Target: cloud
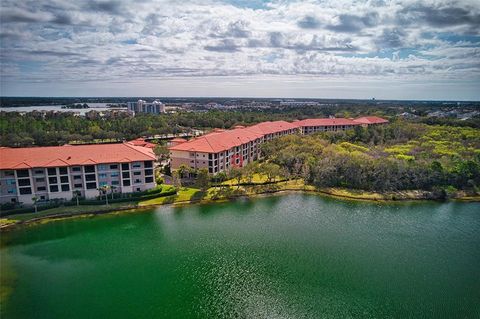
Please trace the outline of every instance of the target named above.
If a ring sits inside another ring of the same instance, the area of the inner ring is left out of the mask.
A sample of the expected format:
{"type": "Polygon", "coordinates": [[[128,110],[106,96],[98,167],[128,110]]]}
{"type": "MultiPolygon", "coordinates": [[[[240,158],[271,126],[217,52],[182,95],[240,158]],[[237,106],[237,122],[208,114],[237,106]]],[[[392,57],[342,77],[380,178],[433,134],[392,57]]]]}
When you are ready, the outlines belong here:
{"type": "Polygon", "coordinates": [[[49,15],[46,13],[36,13],[21,9],[17,8],[12,8],[8,9],[1,10],[0,17],[1,24],[6,23],[29,23],[44,22],[49,20],[49,15]]]}
{"type": "Polygon", "coordinates": [[[221,40],[219,43],[212,45],[206,45],[204,48],[205,50],[217,52],[235,52],[239,50],[239,46],[235,44],[235,42],[231,39],[223,39],[225,40],[221,40]]]}
{"type": "Polygon", "coordinates": [[[378,21],[379,17],[378,13],[374,12],[370,12],[363,16],[359,16],[350,14],[340,14],[338,17],[338,24],[328,25],[327,29],[338,32],[345,32],[350,33],[357,32],[367,27],[371,27],[376,25],[378,21]]]}
{"type": "Polygon", "coordinates": [[[2,46],[0,56],[4,65],[2,79],[13,87],[16,83],[51,81],[60,77],[66,81],[83,83],[96,79],[111,83],[118,81],[141,83],[161,78],[221,76],[225,77],[240,76],[260,77],[266,75],[284,76],[355,77],[360,81],[372,77],[392,77],[400,76],[404,79],[447,79],[451,81],[480,81],[478,64],[480,45],[479,29],[480,3],[470,0],[415,0],[391,1],[374,0],[354,2],[333,0],[315,1],[282,1],[174,0],[73,1],[61,0],[3,0],[0,5],[2,46]],[[32,63],[40,63],[43,68],[31,68],[32,63]]]}
{"type": "Polygon", "coordinates": [[[306,15],[301,19],[297,21],[297,25],[301,28],[306,29],[316,29],[320,27],[321,26],[321,22],[315,17],[310,15],[306,15]]]}
{"type": "Polygon", "coordinates": [[[461,25],[470,25],[474,27],[480,27],[480,15],[477,7],[477,13],[466,6],[465,7],[453,6],[447,6],[440,4],[435,4],[428,6],[421,3],[415,3],[404,8],[398,12],[398,20],[403,25],[417,24],[425,21],[428,25],[441,28],[445,27],[461,25]]]}
{"type": "Polygon", "coordinates": [[[122,14],[124,13],[122,3],[123,2],[110,0],[111,1],[98,1],[92,0],[87,3],[85,7],[88,10],[93,11],[102,12],[114,15],[122,14]]]}
{"type": "Polygon", "coordinates": [[[69,15],[65,13],[62,13],[57,15],[50,21],[57,24],[65,25],[69,25],[72,24],[72,20],[70,16],[69,15]]]}
{"type": "Polygon", "coordinates": [[[377,39],[376,38],[376,43],[379,49],[381,50],[387,48],[399,48],[403,46],[404,42],[405,32],[399,29],[395,28],[386,28],[388,29],[383,29],[381,36],[377,39]]]}

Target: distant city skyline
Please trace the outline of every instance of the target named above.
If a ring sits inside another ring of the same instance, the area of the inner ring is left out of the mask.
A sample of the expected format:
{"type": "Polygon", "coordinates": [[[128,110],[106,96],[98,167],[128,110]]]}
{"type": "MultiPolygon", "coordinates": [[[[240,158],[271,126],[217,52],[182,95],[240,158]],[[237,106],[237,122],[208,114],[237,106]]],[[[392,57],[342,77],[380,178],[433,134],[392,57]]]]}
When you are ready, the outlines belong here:
{"type": "Polygon", "coordinates": [[[384,99],[413,100],[480,100],[480,2],[472,0],[449,1],[384,1],[380,0],[360,1],[268,1],[252,0],[160,1],[89,1],[3,0],[0,5],[1,96],[103,96],[228,97],[384,99]]]}

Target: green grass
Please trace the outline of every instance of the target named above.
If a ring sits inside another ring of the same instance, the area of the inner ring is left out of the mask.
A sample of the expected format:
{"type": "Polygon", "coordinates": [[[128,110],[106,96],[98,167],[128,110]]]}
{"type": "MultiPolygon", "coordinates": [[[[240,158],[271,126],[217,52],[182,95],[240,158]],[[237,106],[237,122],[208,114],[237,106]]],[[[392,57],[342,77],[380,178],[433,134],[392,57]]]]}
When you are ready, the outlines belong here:
{"type": "Polygon", "coordinates": [[[133,202],[113,203],[108,205],[91,205],[69,206],[62,206],[38,212],[39,213],[29,213],[12,215],[5,217],[7,218],[0,219],[0,225],[4,225],[4,220],[8,223],[14,221],[23,221],[32,219],[40,217],[44,217],[52,215],[63,214],[70,214],[75,215],[80,214],[91,213],[108,209],[111,210],[119,209],[123,209],[128,207],[135,208],[138,202],[133,202]]]}
{"type": "MultiPolygon", "coordinates": [[[[268,182],[268,178],[266,175],[262,174],[254,174],[251,183],[256,184],[262,184],[268,182]]],[[[223,185],[236,186],[237,184],[237,180],[235,179],[232,179],[225,181],[221,184],[223,185]]],[[[240,184],[248,183],[250,182],[247,178],[243,177],[240,182],[240,184]]],[[[274,181],[279,181],[283,179],[280,177],[276,177],[274,181]]]]}
{"type": "MultiPolygon", "coordinates": [[[[134,208],[138,207],[139,199],[132,199],[132,201],[125,202],[111,203],[108,206],[104,204],[92,205],[66,206],[62,206],[44,210],[34,213],[34,209],[32,206],[32,213],[27,213],[10,215],[0,219],[0,226],[14,223],[18,221],[23,221],[30,220],[35,218],[44,217],[60,214],[67,214],[76,215],[94,213],[99,211],[110,210],[114,211],[115,210],[134,208]]],[[[158,195],[161,196],[153,199],[159,199],[163,200],[172,196],[165,196],[161,197],[164,193],[169,192],[173,189],[173,186],[167,185],[163,185],[162,190],[158,195]]]]}

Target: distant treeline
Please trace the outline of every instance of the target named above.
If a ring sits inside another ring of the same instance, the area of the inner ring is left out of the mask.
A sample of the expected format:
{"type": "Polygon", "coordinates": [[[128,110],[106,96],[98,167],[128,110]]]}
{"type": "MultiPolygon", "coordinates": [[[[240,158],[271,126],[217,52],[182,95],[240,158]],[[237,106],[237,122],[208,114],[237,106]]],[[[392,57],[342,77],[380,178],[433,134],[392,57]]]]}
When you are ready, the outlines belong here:
{"type": "Polygon", "coordinates": [[[311,136],[287,136],[262,145],[262,150],[265,160],[278,166],[285,176],[304,179],[306,183],[322,187],[341,187],[373,191],[394,191],[418,189],[434,191],[438,197],[447,197],[449,193],[461,189],[478,193],[480,185],[480,130],[468,127],[434,126],[402,122],[398,122],[387,126],[363,128],[358,127],[351,131],[322,133],[311,136]]]}
{"type": "MultiPolygon", "coordinates": [[[[182,97],[0,97],[0,107],[12,107],[48,105],[63,105],[81,103],[114,103],[112,104],[125,103],[131,101],[136,101],[140,99],[149,101],[160,100],[165,103],[188,103],[205,104],[211,102],[222,104],[246,104],[253,101],[260,102],[267,102],[275,107],[281,104],[279,102],[292,99],[262,98],[237,98],[215,97],[190,97],[186,98],[182,97]]],[[[445,107],[455,107],[480,108],[480,102],[470,101],[464,101],[459,103],[451,101],[426,101],[406,100],[402,101],[392,100],[373,100],[339,99],[306,99],[294,98],[297,102],[301,101],[310,102],[315,101],[322,105],[330,105],[342,107],[359,106],[367,105],[374,106],[381,109],[391,107],[405,107],[418,109],[433,108],[437,109],[445,107]]]]}
{"type": "MultiPolygon", "coordinates": [[[[366,104],[367,105],[291,107],[264,109],[247,109],[223,111],[213,110],[202,112],[181,112],[157,115],[140,114],[134,117],[122,118],[108,118],[88,119],[76,116],[69,112],[43,113],[38,112],[22,114],[15,112],[0,112],[1,145],[11,147],[57,145],[73,142],[115,141],[159,134],[186,132],[193,128],[205,129],[214,128],[230,128],[235,125],[247,125],[265,121],[283,120],[292,121],[298,119],[333,116],[340,117],[355,117],[367,115],[377,115],[387,117],[394,121],[396,116],[404,107],[386,107],[379,109],[376,105],[366,104]]],[[[451,119],[446,124],[458,126],[465,126],[480,127],[480,121],[477,119],[462,121],[451,119]]],[[[420,117],[414,120],[418,122],[426,121],[430,124],[444,124],[445,119],[429,119],[420,117]]]]}

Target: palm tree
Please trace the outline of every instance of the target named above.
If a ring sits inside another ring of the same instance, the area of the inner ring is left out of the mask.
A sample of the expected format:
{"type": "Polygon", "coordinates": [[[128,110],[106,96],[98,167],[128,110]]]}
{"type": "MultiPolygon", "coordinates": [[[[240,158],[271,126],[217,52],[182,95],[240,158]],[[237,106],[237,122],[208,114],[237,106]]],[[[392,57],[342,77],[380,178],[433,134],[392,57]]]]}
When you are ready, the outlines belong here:
{"type": "Polygon", "coordinates": [[[100,193],[100,199],[102,194],[105,194],[106,205],[109,205],[108,200],[108,195],[107,193],[109,188],[111,188],[107,185],[104,185],[98,188],[98,189],[100,193]]]}
{"type": "Polygon", "coordinates": [[[79,197],[81,196],[81,192],[79,190],[75,190],[74,192],[73,190],[73,194],[76,199],[76,203],[78,207],[79,205],[79,197]]]}
{"type": "Polygon", "coordinates": [[[114,192],[117,187],[112,185],[110,188],[111,188],[111,198],[113,201],[114,197],[114,192]]]}
{"type": "Polygon", "coordinates": [[[32,200],[34,204],[35,213],[37,213],[38,209],[37,211],[37,205],[38,197],[34,196],[33,198],[32,196],[32,200]]]}

